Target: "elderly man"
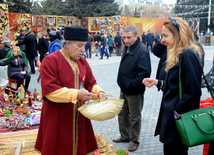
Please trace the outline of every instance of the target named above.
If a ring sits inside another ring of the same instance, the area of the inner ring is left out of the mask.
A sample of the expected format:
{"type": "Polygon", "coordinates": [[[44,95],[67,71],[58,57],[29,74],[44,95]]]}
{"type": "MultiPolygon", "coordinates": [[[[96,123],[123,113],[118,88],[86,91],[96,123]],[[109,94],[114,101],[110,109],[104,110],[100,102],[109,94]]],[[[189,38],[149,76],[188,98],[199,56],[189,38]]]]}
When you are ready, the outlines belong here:
{"type": "Polygon", "coordinates": [[[45,55],[48,51],[48,43],[46,39],[44,38],[42,33],[37,33],[37,37],[39,40],[39,44],[38,42],[37,48],[40,54],[40,62],[42,62],[43,58],[44,60],[45,55]]]}
{"type": "Polygon", "coordinates": [[[127,26],[123,31],[123,37],[125,44],[125,52],[123,53],[119,69],[118,74],[117,82],[121,90],[120,94],[120,98],[125,100],[123,107],[121,111],[118,116],[120,136],[118,139],[113,139],[113,141],[117,143],[124,142],[131,142],[128,149],[131,153],[131,151],[135,151],[138,147],[139,143],[139,139],[141,128],[141,112],[143,107],[145,86],[140,82],[145,78],[150,77],[151,71],[151,66],[149,53],[145,45],[141,42],[139,37],[137,35],[137,29],[133,26],[127,26]]]}
{"type": "Polygon", "coordinates": [[[64,35],[63,48],[45,57],[42,63],[40,72],[41,76],[42,93],[43,101],[43,106],[42,110],[38,136],[36,141],[35,148],[40,151],[44,155],[85,155],[94,151],[98,148],[90,120],[77,111],[78,107],[88,100],[95,99],[103,100],[107,99],[104,91],[98,86],[86,59],[81,56],[85,51],[85,45],[88,38],[88,30],[77,26],[72,27],[65,27],[64,35]]]}

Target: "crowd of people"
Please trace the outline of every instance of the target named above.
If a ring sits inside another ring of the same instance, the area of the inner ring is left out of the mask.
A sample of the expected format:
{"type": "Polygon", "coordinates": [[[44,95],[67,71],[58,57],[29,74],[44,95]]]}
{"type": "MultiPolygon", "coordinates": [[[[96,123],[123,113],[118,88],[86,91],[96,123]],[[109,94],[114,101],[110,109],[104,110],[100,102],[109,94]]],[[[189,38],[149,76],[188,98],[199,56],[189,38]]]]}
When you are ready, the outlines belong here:
{"type": "Polygon", "coordinates": [[[35,148],[45,154],[74,154],[81,155],[90,153],[98,149],[98,147],[90,120],[77,111],[78,107],[92,99],[101,101],[108,99],[103,89],[98,85],[86,58],[91,58],[92,44],[94,41],[96,49],[96,57],[100,52],[100,60],[106,55],[107,59],[112,56],[113,48],[116,48],[116,56],[122,56],[118,72],[117,83],[120,88],[120,99],[124,99],[124,104],[121,111],[118,116],[120,137],[112,139],[115,143],[129,142],[128,150],[131,152],[137,150],[140,143],[139,139],[141,128],[141,113],[143,108],[144,100],[145,87],[149,87],[156,86],[158,90],[163,90],[163,95],[155,135],[160,135],[160,141],[164,144],[163,149],[164,155],[188,155],[188,147],[182,145],[175,122],[177,118],[177,114],[182,114],[195,109],[199,109],[201,92],[201,80],[202,70],[204,63],[204,53],[203,49],[195,39],[188,24],[183,20],[179,18],[170,18],[163,22],[162,33],[162,38],[157,31],[156,36],[149,30],[147,34],[144,31],[141,41],[135,26],[127,26],[123,31],[123,36],[118,32],[114,39],[111,35],[107,36],[102,33],[98,32],[94,38],[91,35],[88,30],[78,26],[66,27],[63,33],[52,28],[45,38],[42,33],[33,34],[28,30],[21,31],[21,35],[17,38],[18,42],[15,47],[11,48],[11,42],[5,39],[5,46],[2,50],[0,65],[9,65],[9,78],[13,78],[18,80],[18,86],[20,86],[25,78],[25,91],[28,92],[28,87],[30,80],[30,74],[35,74],[35,59],[40,53],[41,68],[40,72],[41,74],[43,105],[38,136],[36,141],[35,148]],[[155,79],[150,78],[151,70],[150,49],[160,60],[155,79]],[[181,98],[179,98],[179,79],[181,79],[182,90],[181,98]],[[28,61],[30,65],[31,71],[28,70],[28,61]]]}

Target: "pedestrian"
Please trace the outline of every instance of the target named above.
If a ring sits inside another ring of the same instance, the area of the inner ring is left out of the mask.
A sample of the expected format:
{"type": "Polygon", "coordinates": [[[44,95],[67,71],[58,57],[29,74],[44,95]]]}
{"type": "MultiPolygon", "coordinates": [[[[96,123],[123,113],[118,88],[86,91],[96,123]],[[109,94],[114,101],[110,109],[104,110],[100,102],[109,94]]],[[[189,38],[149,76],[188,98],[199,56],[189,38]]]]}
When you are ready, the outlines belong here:
{"type": "Polygon", "coordinates": [[[108,37],[109,36],[105,35],[104,36],[106,40],[106,44],[105,48],[106,54],[107,52],[109,56],[110,53],[109,52],[109,47],[107,43],[108,43],[108,37]]]}
{"type": "Polygon", "coordinates": [[[147,47],[149,51],[151,47],[151,51],[152,51],[154,39],[154,35],[152,34],[150,30],[148,30],[148,34],[146,35],[147,37],[146,36],[147,40],[147,47]]]}
{"type": "Polygon", "coordinates": [[[3,42],[4,43],[4,47],[0,49],[0,59],[4,59],[6,56],[8,52],[12,50],[12,47],[10,47],[11,43],[12,43],[10,39],[6,39],[6,37],[3,42]]]}
{"type": "Polygon", "coordinates": [[[85,46],[85,50],[87,58],[89,58],[87,57],[91,58],[91,56],[92,43],[94,40],[90,33],[88,33],[88,38],[87,42],[85,46]],[[88,52],[89,50],[89,54],[88,52]]]}
{"type": "Polygon", "coordinates": [[[49,46],[49,54],[50,54],[56,51],[61,49],[62,47],[63,42],[62,41],[63,39],[61,35],[60,31],[56,31],[56,35],[55,36],[53,32],[53,34],[49,34],[49,35],[53,35],[50,40],[51,42],[49,46]]]}
{"type": "Polygon", "coordinates": [[[112,35],[110,35],[108,39],[108,42],[107,43],[109,47],[109,55],[111,58],[111,55],[113,52],[114,40],[113,42],[112,35]]]}
{"type": "Polygon", "coordinates": [[[101,37],[99,32],[98,31],[94,38],[95,45],[96,49],[96,55],[94,56],[98,56],[98,53],[99,51],[101,56],[101,37]]]}
{"type": "Polygon", "coordinates": [[[168,49],[166,69],[167,74],[165,80],[153,79],[146,78],[142,81],[145,86],[150,87],[156,85],[160,89],[162,86],[163,90],[163,96],[158,120],[156,128],[155,135],[160,135],[160,141],[164,144],[163,149],[164,155],[188,155],[188,147],[181,144],[181,140],[174,120],[178,118],[173,112],[177,112],[179,115],[195,109],[198,109],[200,104],[201,88],[201,78],[202,70],[200,61],[201,55],[200,47],[195,44],[194,40],[193,35],[189,26],[185,21],[180,18],[170,18],[165,20],[163,24],[162,31],[163,37],[162,41],[167,48],[168,49]],[[179,97],[179,79],[180,77],[182,88],[182,97],[180,101],[179,97]],[[179,67],[181,69],[181,73],[179,78],[179,67]]]}
{"type": "Polygon", "coordinates": [[[145,86],[143,85],[141,80],[145,78],[149,78],[151,73],[151,69],[150,56],[148,51],[145,45],[141,42],[139,37],[137,35],[137,29],[133,26],[127,26],[123,31],[123,37],[125,44],[125,52],[123,53],[119,69],[118,74],[117,82],[121,90],[120,93],[120,99],[124,99],[124,104],[121,111],[118,116],[119,128],[120,133],[121,137],[112,140],[117,143],[124,142],[131,142],[128,149],[130,152],[134,151],[138,148],[139,144],[139,139],[141,128],[141,114],[144,102],[144,98],[145,86]]]}
{"type": "MultiPolygon", "coordinates": [[[[19,44],[21,42],[23,41],[25,37],[25,33],[23,29],[20,30],[20,35],[16,38],[16,42],[17,40],[19,44]]],[[[25,53],[26,53],[25,46],[25,44],[21,45],[20,46],[20,50],[24,52],[25,53]]]]}
{"type": "Polygon", "coordinates": [[[43,34],[39,32],[38,34],[37,32],[37,37],[39,41],[37,47],[38,50],[40,54],[40,63],[41,63],[45,56],[48,51],[48,44],[47,40],[43,37],[43,34]]]}
{"type": "Polygon", "coordinates": [[[104,59],[103,58],[104,53],[107,57],[108,60],[109,56],[105,49],[106,43],[106,39],[103,33],[101,33],[101,56],[100,60],[104,59]]]}
{"type": "Polygon", "coordinates": [[[144,30],[142,37],[142,43],[146,46],[147,39],[146,32],[144,30]]]}
{"type": "Polygon", "coordinates": [[[37,40],[35,35],[31,34],[31,30],[26,29],[24,35],[25,33],[25,37],[23,41],[18,43],[18,44],[15,45],[18,46],[25,44],[26,54],[28,60],[31,68],[31,70],[30,74],[35,74],[35,70],[34,61],[38,55],[37,52],[37,40]]]}
{"type": "Polygon", "coordinates": [[[17,80],[17,88],[15,89],[18,89],[24,81],[25,79],[25,93],[30,93],[30,90],[29,92],[28,88],[30,81],[31,77],[29,73],[28,72],[28,62],[25,53],[21,51],[19,47],[17,45],[13,50],[9,51],[6,57],[7,58],[1,59],[0,64],[0,66],[4,66],[8,65],[8,76],[10,79],[14,79],[17,80]]]}
{"type": "Polygon", "coordinates": [[[160,34],[156,31],[155,44],[160,41],[160,34]]]}
{"type": "Polygon", "coordinates": [[[122,48],[122,35],[121,37],[120,32],[117,32],[117,36],[116,34],[115,39],[114,41],[116,45],[116,54],[117,56],[121,56],[122,48]]]}
{"type": "Polygon", "coordinates": [[[78,108],[87,101],[93,99],[106,100],[107,98],[104,91],[97,84],[87,60],[81,56],[84,51],[85,53],[85,45],[88,38],[88,30],[79,26],[73,26],[71,27],[65,27],[64,32],[63,48],[45,57],[41,65],[41,79],[43,103],[38,135],[36,141],[35,148],[40,151],[44,155],[86,155],[98,149],[97,144],[92,126],[91,121],[78,112],[78,108]]]}

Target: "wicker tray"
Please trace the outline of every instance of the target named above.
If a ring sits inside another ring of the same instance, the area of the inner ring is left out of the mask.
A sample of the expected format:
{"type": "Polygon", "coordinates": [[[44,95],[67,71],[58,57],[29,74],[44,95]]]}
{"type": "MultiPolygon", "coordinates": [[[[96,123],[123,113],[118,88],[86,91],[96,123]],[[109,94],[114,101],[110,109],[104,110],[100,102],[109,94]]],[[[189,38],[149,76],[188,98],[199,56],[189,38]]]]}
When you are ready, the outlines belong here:
{"type": "Polygon", "coordinates": [[[117,99],[113,96],[112,95],[108,95],[106,96],[111,96],[115,98],[113,99],[108,99],[104,101],[93,101],[85,104],[78,108],[78,111],[83,115],[89,119],[99,121],[103,121],[114,118],[114,117],[118,115],[121,110],[123,106],[124,100],[122,99],[117,99]]]}

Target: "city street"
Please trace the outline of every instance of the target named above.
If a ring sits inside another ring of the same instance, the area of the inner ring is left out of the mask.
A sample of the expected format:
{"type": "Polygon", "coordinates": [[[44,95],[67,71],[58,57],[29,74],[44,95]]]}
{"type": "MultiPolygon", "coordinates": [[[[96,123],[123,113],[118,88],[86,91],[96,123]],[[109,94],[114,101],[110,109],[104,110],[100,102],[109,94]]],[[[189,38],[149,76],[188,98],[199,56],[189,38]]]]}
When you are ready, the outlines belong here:
{"type": "MultiPolygon", "coordinates": [[[[159,112],[160,105],[162,96],[162,92],[160,91],[158,92],[156,87],[151,88],[147,88],[145,92],[144,101],[144,106],[142,112],[142,122],[141,129],[140,144],[138,148],[135,152],[129,154],[132,155],[162,155],[162,143],[159,142],[159,136],[154,137],[154,133],[159,112]]],[[[99,57],[95,57],[94,54],[91,59],[87,59],[91,67],[98,84],[103,88],[106,94],[113,95],[117,98],[119,98],[119,94],[120,90],[117,84],[117,75],[121,57],[119,57],[114,54],[108,59],[104,58],[103,60],[99,60],[99,57]]],[[[117,116],[115,121],[115,119],[108,120],[103,122],[93,121],[92,122],[95,133],[100,133],[102,132],[104,136],[110,131],[109,135],[108,135],[107,139],[115,138],[116,137],[120,137],[117,116]]],[[[205,63],[204,72],[206,73],[210,70],[213,65],[214,46],[204,46],[205,54],[205,63]]],[[[39,74],[39,71],[36,71],[36,74],[32,75],[30,85],[30,90],[32,93],[35,87],[38,91],[41,87],[40,83],[37,83],[37,78],[39,74]]],[[[151,59],[152,71],[151,78],[155,78],[156,74],[157,64],[158,66],[159,59],[151,53],[150,54],[151,59]]],[[[190,147],[189,154],[192,155],[202,155],[203,145],[191,148],[190,147]]],[[[129,143],[121,143],[117,144],[113,143],[114,147],[123,149],[124,150],[128,150],[129,143]]],[[[202,100],[211,96],[204,87],[202,90],[202,100]]]]}

